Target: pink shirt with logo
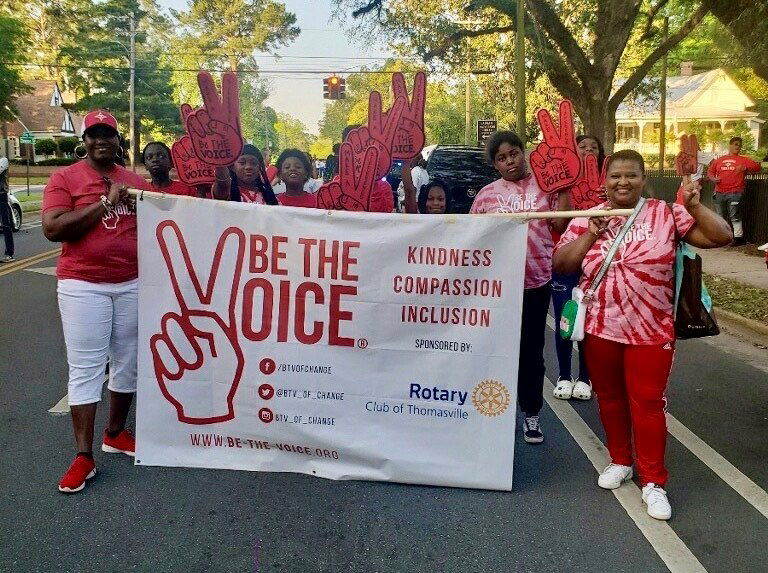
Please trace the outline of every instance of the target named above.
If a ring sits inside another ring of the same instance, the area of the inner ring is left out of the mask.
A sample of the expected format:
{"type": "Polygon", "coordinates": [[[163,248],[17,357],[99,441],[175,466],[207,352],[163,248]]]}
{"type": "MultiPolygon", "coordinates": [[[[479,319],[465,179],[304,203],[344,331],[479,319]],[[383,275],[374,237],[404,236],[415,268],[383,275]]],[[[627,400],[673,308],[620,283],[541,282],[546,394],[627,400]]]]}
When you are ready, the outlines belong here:
{"type": "MultiPolygon", "coordinates": [[[[57,265],[57,278],[62,279],[76,279],[97,283],[119,283],[135,279],[138,275],[136,218],[134,210],[121,202],[112,212],[105,214],[101,221],[90,229],[77,241],[66,241],[62,243],[62,254],[57,265]]],[[[43,198],[43,213],[58,207],[76,211],[99,201],[101,196],[108,194],[108,186],[103,177],[84,160],[54,172],[45,188],[43,198]]],[[[149,190],[150,186],[142,177],[116,164],[108,175],[112,183],[122,183],[135,188],[149,190]]]]}
{"type": "MultiPolygon", "coordinates": [[[[656,345],[674,340],[673,304],[674,296],[674,270],[676,238],[684,237],[695,224],[695,220],[681,204],[667,205],[664,201],[649,199],[626,235],[602,281],[588,304],[584,332],[612,341],[634,345],[656,345]]],[[[626,221],[626,217],[612,217],[607,232],[599,237],[587,253],[582,264],[583,275],[579,287],[586,291],[592,283],[616,237],[626,221]]],[[[572,220],[556,247],[555,251],[588,231],[588,219],[578,218],[572,220]]]]}
{"type": "MultiPolygon", "coordinates": [[[[499,179],[481,189],[473,202],[470,213],[474,214],[489,213],[505,213],[547,211],[557,210],[558,193],[545,194],[538,186],[534,177],[530,175],[515,182],[499,179]]],[[[552,276],[552,263],[553,243],[550,220],[545,219],[536,219],[528,222],[528,244],[524,285],[526,289],[541,287],[550,281],[552,276]]]]}

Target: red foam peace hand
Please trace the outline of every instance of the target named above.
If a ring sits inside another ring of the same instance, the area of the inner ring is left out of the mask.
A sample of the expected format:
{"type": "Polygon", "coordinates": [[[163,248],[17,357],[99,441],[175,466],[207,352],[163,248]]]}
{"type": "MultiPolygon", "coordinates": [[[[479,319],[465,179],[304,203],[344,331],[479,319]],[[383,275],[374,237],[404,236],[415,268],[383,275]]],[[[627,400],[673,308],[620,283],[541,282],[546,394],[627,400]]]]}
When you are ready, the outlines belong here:
{"type": "Polygon", "coordinates": [[[219,96],[214,80],[208,72],[199,72],[198,81],[204,104],[202,108],[189,112],[186,116],[185,124],[196,155],[201,161],[214,165],[230,165],[234,163],[242,150],[243,142],[241,134],[239,114],[239,92],[236,73],[230,72],[223,73],[221,98],[219,96]]]}
{"type": "Polygon", "coordinates": [[[180,180],[189,185],[207,184],[212,183],[215,179],[215,167],[202,161],[196,156],[191,139],[188,134],[184,136],[172,144],[171,149],[172,160],[180,180]]]}
{"type": "Polygon", "coordinates": [[[582,210],[589,209],[606,200],[605,180],[607,172],[607,167],[608,161],[604,161],[602,174],[598,169],[597,160],[594,154],[589,153],[583,160],[582,174],[579,180],[572,189],[571,194],[571,198],[575,209],[582,210]]]}
{"type": "Polygon", "coordinates": [[[396,112],[395,107],[399,98],[403,98],[404,103],[391,150],[392,159],[407,160],[417,156],[421,151],[425,143],[424,122],[424,113],[426,94],[426,76],[423,72],[419,72],[415,75],[412,99],[409,95],[403,73],[393,73],[392,82],[392,89],[395,105],[386,113],[385,118],[396,112]]]}
{"type": "Polygon", "coordinates": [[[354,152],[350,143],[346,142],[341,145],[339,157],[339,178],[323,185],[318,192],[318,205],[323,209],[354,211],[368,211],[370,207],[370,199],[376,179],[376,170],[379,159],[376,147],[367,147],[362,163],[360,173],[356,171],[354,152]]]}
{"type": "Polygon", "coordinates": [[[246,239],[243,231],[233,227],[227,228],[218,240],[206,285],[204,290],[194,268],[183,236],[175,221],[163,221],[157,228],[156,235],[180,310],[166,313],[161,319],[159,332],[150,337],[150,346],[156,378],[163,396],[174,406],[179,421],[188,424],[208,424],[228,421],[235,417],[233,401],[243,373],[245,359],[238,339],[235,309],[245,251],[246,239]]]}
{"type": "Polygon", "coordinates": [[[555,128],[551,115],[547,110],[542,109],[537,112],[538,121],[545,140],[537,146],[530,156],[531,168],[541,189],[547,193],[559,191],[573,186],[578,179],[580,174],[581,162],[576,151],[575,135],[573,122],[572,103],[564,99],[559,105],[559,130],[555,128]]]}
{"type": "Polygon", "coordinates": [[[676,157],[675,162],[676,173],[681,176],[689,176],[696,173],[698,169],[698,155],[699,147],[698,140],[696,135],[682,135],[680,145],[680,151],[676,157]]]}
{"type": "Polygon", "coordinates": [[[391,151],[405,102],[404,98],[398,98],[386,114],[382,114],[382,105],[381,94],[374,91],[369,95],[368,125],[350,131],[346,139],[352,146],[355,157],[355,172],[360,173],[367,148],[374,147],[378,152],[378,161],[376,169],[376,177],[383,177],[388,173],[391,167],[392,159],[391,151]]]}

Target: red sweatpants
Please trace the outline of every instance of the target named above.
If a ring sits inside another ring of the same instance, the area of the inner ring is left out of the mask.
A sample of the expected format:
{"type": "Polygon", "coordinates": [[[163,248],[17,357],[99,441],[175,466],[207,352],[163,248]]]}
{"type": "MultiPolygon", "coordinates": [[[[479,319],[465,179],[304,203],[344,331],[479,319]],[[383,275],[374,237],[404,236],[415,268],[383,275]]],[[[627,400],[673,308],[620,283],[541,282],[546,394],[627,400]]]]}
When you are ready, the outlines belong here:
{"type": "Polygon", "coordinates": [[[665,414],[666,400],[665,393],[674,353],[674,343],[648,346],[623,344],[587,334],[584,341],[586,360],[594,390],[597,397],[600,415],[607,437],[607,446],[613,463],[629,466],[633,465],[632,441],[633,435],[637,461],[637,470],[642,485],[652,482],[663,487],[667,483],[668,473],[664,463],[667,432],[665,414]]]}

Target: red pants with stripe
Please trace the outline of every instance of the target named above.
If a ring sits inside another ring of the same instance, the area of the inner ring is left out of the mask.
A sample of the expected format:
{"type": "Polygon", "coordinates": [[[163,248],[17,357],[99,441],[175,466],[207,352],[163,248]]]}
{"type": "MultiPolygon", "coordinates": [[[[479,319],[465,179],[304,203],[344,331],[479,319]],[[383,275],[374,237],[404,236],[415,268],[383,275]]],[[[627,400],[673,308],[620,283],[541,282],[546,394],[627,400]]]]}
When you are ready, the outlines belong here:
{"type": "Polygon", "coordinates": [[[637,471],[642,485],[652,482],[663,487],[667,483],[668,473],[664,463],[667,432],[665,415],[666,401],[665,393],[674,355],[674,343],[647,346],[623,344],[587,334],[584,341],[586,359],[593,387],[597,397],[601,420],[606,433],[608,449],[613,463],[629,466],[633,465],[632,441],[633,437],[637,460],[637,471]]]}

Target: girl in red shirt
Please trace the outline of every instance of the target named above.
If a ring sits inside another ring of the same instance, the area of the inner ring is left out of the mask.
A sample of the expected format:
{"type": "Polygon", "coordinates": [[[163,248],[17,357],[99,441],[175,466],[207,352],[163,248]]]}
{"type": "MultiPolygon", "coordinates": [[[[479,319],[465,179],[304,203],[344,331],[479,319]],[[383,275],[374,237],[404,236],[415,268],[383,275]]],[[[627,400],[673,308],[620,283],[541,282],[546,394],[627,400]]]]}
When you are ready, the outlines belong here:
{"type": "Polygon", "coordinates": [[[286,149],[280,155],[277,162],[277,167],[280,179],[285,185],[285,192],[277,195],[278,203],[284,206],[318,208],[317,195],[308,192],[304,189],[305,183],[309,180],[312,169],[309,159],[306,154],[297,149],[286,149]]]}
{"type": "Polygon", "coordinates": [[[213,198],[233,201],[260,204],[277,205],[278,203],[271,185],[268,181],[264,160],[258,148],[251,144],[246,144],[236,162],[230,167],[216,167],[216,181],[212,187],[213,198]]]}
{"type": "Polygon", "coordinates": [[[180,181],[170,179],[170,170],[172,166],[172,159],[171,152],[167,145],[161,142],[150,142],[144,148],[141,154],[142,162],[145,166],[151,177],[150,187],[152,191],[185,196],[198,197],[197,190],[193,187],[186,184],[180,181]]]}
{"type": "MultiPolygon", "coordinates": [[[[684,194],[684,205],[670,205],[655,199],[647,200],[621,243],[602,281],[587,302],[584,345],[587,362],[598,402],[601,420],[605,429],[611,464],[599,475],[598,486],[613,490],[632,477],[634,442],[638,472],[643,489],[642,498],[651,517],[664,520],[671,518],[671,507],[664,489],[668,476],[664,461],[666,440],[665,393],[674,353],[673,286],[676,241],[681,240],[700,248],[712,248],[727,245],[733,237],[726,221],[700,203],[699,182],[688,182],[684,194]]],[[[587,291],[625,222],[625,217],[603,217],[586,221],[582,218],[573,219],[555,249],[553,264],[556,271],[562,273],[583,272],[580,287],[587,291]]],[[[636,151],[622,150],[609,157],[606,185],[608,202],[595,208],[635,209],[646,183],[644,160],[636,151]]]]}

